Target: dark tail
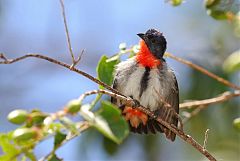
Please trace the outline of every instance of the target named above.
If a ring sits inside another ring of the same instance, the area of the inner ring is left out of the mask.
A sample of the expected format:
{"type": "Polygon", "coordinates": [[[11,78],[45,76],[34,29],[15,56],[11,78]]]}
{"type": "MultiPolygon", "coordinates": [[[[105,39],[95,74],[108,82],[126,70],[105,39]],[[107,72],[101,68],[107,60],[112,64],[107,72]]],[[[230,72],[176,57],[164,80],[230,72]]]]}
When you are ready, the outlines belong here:
{"type": "Polygon", "coordinates": [[[161,124],[159,124],[156,120],[150,119],[149,119],[146,125],[143,125],[142,123],[136,128],[132,127],[130,123],[129,122],[130,128],[130,130],[135,133],[143,134],[147,134],[151,133],[156,134],[157,132],[161,132],[162,134],[163,130],[163,127],[162,129],[161,124]]]}
{"type": "MultiPolygon", "coordinates": [[[[172,131],[165,127],[155,120],[150,118],[149,118],[146,125],[143,125],[141,122],[137,128],[131,126],[130,121],[129,123],[130,131],[135,133],[144,134],[152,133],[155,134],[158,132],[163,133],[165,133],[166,137],[172,141],[174,141],[176,136],[176,134],[172,132],[172,131]]],[[[175,112],[173,108],[169,107],[165,107],[163,106],[154,112],[156,113],[155,114],[165,121],[176,126],[177,128],[178,123],[178,119],[175,112]]],[[[125,105],[118,107],[123,111],[125,107],[125,105]]],[[[114,103],[116,100],[113,98],[110,100],[114,103]]],[[[178,111],[177,112],[178,114],[178,111]]]]}

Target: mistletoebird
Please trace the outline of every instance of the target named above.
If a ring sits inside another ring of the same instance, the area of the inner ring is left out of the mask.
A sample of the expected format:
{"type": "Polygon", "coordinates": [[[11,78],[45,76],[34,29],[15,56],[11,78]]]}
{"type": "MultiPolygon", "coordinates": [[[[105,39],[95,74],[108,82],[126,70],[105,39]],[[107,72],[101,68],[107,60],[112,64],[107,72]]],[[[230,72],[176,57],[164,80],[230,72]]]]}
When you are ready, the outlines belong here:
{"type": "MultiPolygon", "coordinates": [[[[167,64],[163,56],[166,50],[167,44],[166,40],[162,33],[154,29],[150,29],[145,33],[141,33],[137,34],[141,39],[139,44],[140,48],[138,53],[133,57],[116,65],[113,84],[113,88],[116,89],[123,94],[137,100],[140,104],[156,114],[159,117],[170,124],[177,126],[178,122],[178,118],[176,114],[180,113],[179,112],[179,93],[178,84],[175,75],[173,71],[167,64]]],[[[144,113],[138,110],[132,108],[125,105],[119,100],[112,98],[111,101],[122,109],[122,113],[127,121],[129,122],[130,130],[133,132],[143,134],[151,133],[155,134],[158,132],[165,133],[166,137],[172,141],[174,141],[176,136],[175,134],[155,120],[150,118],[144,113]]]]}

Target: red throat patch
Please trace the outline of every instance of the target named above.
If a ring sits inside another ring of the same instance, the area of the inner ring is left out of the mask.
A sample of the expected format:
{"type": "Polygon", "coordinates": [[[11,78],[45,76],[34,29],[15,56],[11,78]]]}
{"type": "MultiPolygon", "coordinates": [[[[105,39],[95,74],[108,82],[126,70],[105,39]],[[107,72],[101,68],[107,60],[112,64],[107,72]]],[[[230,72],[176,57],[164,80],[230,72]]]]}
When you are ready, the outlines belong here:
{"type": "Polygon", "coordinates": [[[140,40],[139,46],[140,44],[140,49],[136,57],[136,58],[139,63],[145,67],[149,67],[152,68],[156,67],[161,64],[161,61],[153,56],[153,54],[152,54],[143,40],[140,40]]]}

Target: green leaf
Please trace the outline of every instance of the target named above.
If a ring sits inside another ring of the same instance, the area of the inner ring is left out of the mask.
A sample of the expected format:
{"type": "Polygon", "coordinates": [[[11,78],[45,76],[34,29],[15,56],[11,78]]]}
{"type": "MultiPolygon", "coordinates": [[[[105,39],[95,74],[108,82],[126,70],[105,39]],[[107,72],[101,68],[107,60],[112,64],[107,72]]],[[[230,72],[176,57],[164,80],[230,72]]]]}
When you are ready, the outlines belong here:
{"type": "Polygon", "coordinates": [[[86,121],[87,120],[90,124],[90,125],[94,127],[105,136],[115,142],[119,144],[125,139],[129,132],[128,125],[124,118],[122,118],[120,110],[109,102],[105,102],[105,100],[102,104],[101,108],[95,113],[89,110],[92,107],[89,105],[83,105],[80,110],[80,113],[86,121]]]}
{"type": "Polygon", "coordinates": [[[90,112],[91,106],[88,104],[84,104],[86,105],[82,105],[82,106],[79,113],[80,113],[80,114],[86,121],[93,122],[95,117],[94,113],[91,111],[90,112]]]}
{"type": "Polygon", "coordinates": [[[0,146],[2,150],[5,154],[0,156],[0,161],[12,160],[13,161],[17,159],[15,158],[20,152],[20,150],[15,147],[12,141],[11,133],[7,134],[0,134],[0,146]]]}
{"type": "Polygon", "coordinates": [[[220,10],[208,9],[207,12],[207,14],[217,20],[226,20],[228,18],[227,13],[226,11],[220,10]]]}
{"type": "Polygon", "coordinates": [[[28,158],[24,155],[23,154],[21,161],[26,161],[27,159],[28,158]]]}
{"type": "Polygon", "coordinates": [[[17,110],[15,110],[9,113],[8,115],[8,119],[11,123],[18,124],[23,124],[27,119],[28,115],[27,111],[19,109],[17,110]]]}
{"type": "Polygon", "coordinates": [[[174,6],[178,6],[182,4],[182,0],[171,0],[170,3],[174,6]]]}
{"type": "Polygon", "coordinates": [[[103,55],[99,61],[98,64],[97,68],[97,72],[99,80],[100,80],[105,83],[109,85],[111,85],[113,80],[114,65],[115,66],[120,61],[118,57],[117,59],[111,61],[107,61],[108,59],[108,57],[104,55],[103,55]]]}
{"type": "Polygon", "coordinates": [[[109,126],[108,122],[102,117],[101,116],[97,116],[95,117],[95,121],[93,125],[93,126],[106,137],[119,144],[120,142],[116,136],[114,134],[109,126]]]}
{"type": "Polygon", "coordinates": [[[122,54],[119,53],[115,55],[114,55],[106,60],[106,64],[107,63],[114,61],[118,61],[120,59],[120,55],[122,54]]]}
{"type": "Polygon", "coordinates": [[[231,23],[237,16],[238,11],[239,13],[239,4],[238,0],[229,1],[223,0],[205,0],[204,3],[207,10],[208,15],[209,15],[215,19],[218,20],[229,20],[231,23]]]}
{"type": "Polygon", "coordinates": [[[119,144],[126,138],[129,133],[129,130],[128,125],[125,119],[122,117],[121,112],[118,108],[109,102],[106,101],[102,101],[102,103],[101,107],[97,113],[98,118],[102,118],[98,120],[99,122],[98,126],[99,130],[101,130],[104,135],[109,138],[115,142],[119,144]],[[108,128],[110,128],[110,132],[109,130],[108,128]],[[101,119],[101,123],[100,121],[101,119]]]}
{"type": "Polygon", "coordinates": [[[204,3],[205,3],[205,7],[209,9],[214,7],[215,6],[219,4],[220,0],[205,0],[204,3]]]}
{"type": "Polygon", "coordinates": [[[59,122],[54,122],[49,124],[48,125],[48,133],[51,134],[55,132],[56,131],[58,131],[64,128],[65,128],[63,124],[59,122]]]}
{"type": "Polygon", "coordinates": [[[28,117],[29,119],[28,118],[29,122],[28,120],[28,125],[41,125],[42,124],[44,120],[48,115],[40,111],[31,111],[33,112],[29,113],[28,117]]]}
{"type": "Polygon", "coordinates": [[[28,150],[30,151],[25,152],[25,154],[27,157],[28,158],[32,161],[37,161],[36,157],[32,151],[33,150],[28,150]]]}
{"type": "Polygon", "coordinates": [[[239,71],[240,69],[240,50],[239,50],[237,51],[236,51],[229,56],[224,62],[223,65],[223,69],[227,72],[229,73],[239,71]]]}
{"type": "Polygon", "coordinates": [[[105,137],[104,136],[103,143],[103,147],[104,149],[108,154],[112,156],[117,153],[117,152],[120,147],[114,142],[113,142],[107,138],[105,137]]]}
{"type": "Polygon", "coordinates": [[[100,114],[102,113],[100,113],[96,115],[91,111],[90,110],[91,106],[89,105],[83,105],[81,109],[80,108],[80,113],[86,121],[87,120],[90,124],[90,125],[94,127],[105,136],[110,139],[118,143],[120,142],[117,138],[113,133],[110,128],[108,123],[100,114]]]}
{"type": "Polygon", "coordinates": [[[235,119],[234,118],[233,124],[236,129],[240,132],[240,117],[235,119]]]}
{"type": "Polygon", "coordinates": [[[81,105],[81,101],[78,99],[74,99],[70,101],[69,101],[66,107],[67,112],[71,114],[73,114],[77,113],[80,109],[81,105]]]}
{"type": "Polygon", "coordinates": [[[60,158],[56,156],[56,154],[52,155],[50,159],[47,161],[63,161],[63,159],[60,159],[60,158]]]}
{"type": "Polygon", "coordinates": [[[28,128],[22,127],[23,128],[19,128],[15,130],[14,131],[12,135],[12,138],[16,140],[16,141],[23,142],[33,141],[37,140],[38,132],[36,129],[32,128],[28,128]]]}
{"type": "Polygon", "coordinates": [[[56,148],[65,140],[67,135],[63,133],[62,133],[59,131],[57,131],[55,136],[54,139],[54,148],[56,148]]]}

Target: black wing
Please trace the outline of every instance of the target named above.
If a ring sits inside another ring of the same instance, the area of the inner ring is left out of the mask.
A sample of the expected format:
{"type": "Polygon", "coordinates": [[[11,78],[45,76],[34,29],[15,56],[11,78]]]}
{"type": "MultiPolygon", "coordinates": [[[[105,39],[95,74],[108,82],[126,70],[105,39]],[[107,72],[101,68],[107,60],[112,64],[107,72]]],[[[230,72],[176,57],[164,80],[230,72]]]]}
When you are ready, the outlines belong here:
{"type": "MultiPolygon", "coordinates": [[[[155,112],[158,113],[159,117],[163,119],[165,121],[171,124],[174,124],[177,128],[178,122],[178,118],[176,114],[179,114],[179,93],[178,84],[175,75],[174,76],[174,86],[173,86],[169,95],[164,101],[172,106],[170,107],[166,106],[166,105],[160,108],[155,112]]],[[[160,124],[159,125],[165,134],[167,138],[173,141],[175,140],[176,134],[172,132],[172,131],[165,127],[160,124]]],[[[162,132],[159,130],[158,130],[158,131],[162,132]]]]}
{"type": "MultiPolygon", "coordinates": [[[[165,119],[168,123],[173,124],[177,127],[178,123],[178,116],[177,118],[176,114],[179,114],[179,92],[177,80],[175,76],[174,74],[174,88],[173,86],[172,91],[166,99],[165,101],[171,105],[170,109],[171,108],[174,110],[169,110],[169,107],[165,107],[165,109],[168,109],[167,115],[165,115],[165,119]]],[[[165,129],[164,132],[165,133],[167,138],[172,140],[173,141],[175,140],[176,134],[169,130],[170,129],[165,129]]]]}
{"type": "MultiPolygon", "coordinates": [[[[114,78],[112,88],[116,89],[117,87],[117,80],[118,79],[114,78]]],[[[117,99],[113,97],[111,97],[111,101],[114,105],[115,104],[117,103],[117,99]]]]}

